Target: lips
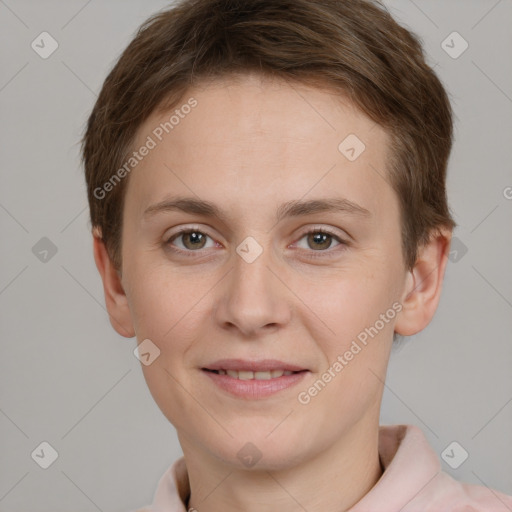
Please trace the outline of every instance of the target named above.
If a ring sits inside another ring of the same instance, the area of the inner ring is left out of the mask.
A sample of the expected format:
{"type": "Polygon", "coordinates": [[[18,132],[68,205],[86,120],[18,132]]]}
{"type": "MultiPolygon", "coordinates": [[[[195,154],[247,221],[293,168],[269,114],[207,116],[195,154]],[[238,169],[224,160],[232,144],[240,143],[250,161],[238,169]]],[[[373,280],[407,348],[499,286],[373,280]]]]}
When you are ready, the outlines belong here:
{"type": "Polygon", "coordinates": [[[303,372],[308,370],[297,365],[273,359],[268,359],[257,361],[238,359],[223,359],[215,362],[202,369],[220,375],[226,375],[232,378],[240,380],[269,380],[291,375],[295,373],[303,372]]]}
{"type": "Polygon", "coordinates": [[[203,369],[217,372],[221,371],[235,371],[244,375],[244,372],[257,373],[262,373],[275,371],[292,372],[298,372],[307,370],[306,368],[293,364],[273,359],[268,359],[256,361],[237,359],[223,359],[207,365],[203,369]]]}
{"type": "Polygon", "coordinates": [[[202,372],[214,383],[217,388],[239,399],[248,400],[265,399],[298,385],[306,377],[310,370],[295,364],[273,359],[262,360],[222,359],[201,368],[202,372]]]}
{"type": "Polygon", "coordinates": [[[241,380],[268,380],[281,377],[284,375],[286,376],[291,375],[299,372],[293,372],[289,370],[285,370],[279,369],[268,371],[255,371],[257,372],[242,370],[227,370],[223,369],[217,370],[212,370],[206,369],[206,371],[210,371],[220,375],[227,375],[233,378],[241,380]]]}

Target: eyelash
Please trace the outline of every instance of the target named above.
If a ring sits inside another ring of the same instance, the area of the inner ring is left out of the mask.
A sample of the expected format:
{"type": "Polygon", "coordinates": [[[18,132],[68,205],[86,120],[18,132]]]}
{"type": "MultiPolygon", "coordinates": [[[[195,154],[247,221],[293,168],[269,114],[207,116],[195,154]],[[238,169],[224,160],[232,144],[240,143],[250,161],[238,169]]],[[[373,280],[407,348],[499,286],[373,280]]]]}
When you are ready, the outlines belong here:
{"type": "MultiPolygon", "coordinates": [[[[315,251],[311,250],[299,249],[304,252],[313,253],[307,256],[312,259],[330,257],[325,255],[325,253],[332,254],[330,253],[342,251],[349,247],[350,243],[343,239],[333,232],[325,228],[313,228],[301,234],[297,241],[299,241],[306,236],[310,234],[316,234],[318,233],[328,235],[337,241],[342,248],[337,250],[331,249],[321,250],[315,251]],[[319,254],[313,254],[315,253],[321,253],[319,254]]],[[[172,246],[171,242],[180,237],[181,235],[193,233],[200,233],[207,236],[213,240],[213,238],[199,229],[187,227],[180,229],[164,242],[165,246],[176,253],[185,255],[187,257],[195,257],[195,253],[200,252],[200,250],[194,251],[180,249],[172,246]]]]}

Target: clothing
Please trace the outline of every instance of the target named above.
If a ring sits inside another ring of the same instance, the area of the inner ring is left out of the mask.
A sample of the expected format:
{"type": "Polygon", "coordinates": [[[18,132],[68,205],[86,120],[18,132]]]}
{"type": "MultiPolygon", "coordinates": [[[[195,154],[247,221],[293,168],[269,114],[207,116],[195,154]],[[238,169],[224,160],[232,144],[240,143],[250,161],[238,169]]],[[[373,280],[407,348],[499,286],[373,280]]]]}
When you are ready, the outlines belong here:
{"type": "MultiPolygon", "coordinates": [[[[430,446],[422,430],[414,425],[381,425],[379,432],[379,455],[384,472],[376,484],[349,512],[512,512],[512,497],[484,486],[467,484],[457,481],[448,474],[442,471],[440,461],[436,453],[430,446]]],[[[152,505],[135,512],[187,512],[186,505],[190,490],[185,462],[182,456],[162,476],[157,487],[152,505]]]]}

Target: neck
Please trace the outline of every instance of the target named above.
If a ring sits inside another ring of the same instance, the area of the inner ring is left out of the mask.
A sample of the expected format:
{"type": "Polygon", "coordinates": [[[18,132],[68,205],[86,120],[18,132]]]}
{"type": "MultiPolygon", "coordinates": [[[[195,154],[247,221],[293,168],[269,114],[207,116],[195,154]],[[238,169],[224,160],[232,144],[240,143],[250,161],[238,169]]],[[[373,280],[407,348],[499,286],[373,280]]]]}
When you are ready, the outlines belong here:
{"type": "Polygon", "coordinates": [[[225,464],[203,452],[198,453],[196,444],[193,451],[189,450],[194,444],[181,440],[186,462],[191,490],[188,506],[190,510],[214,512],[233,512],[243,510],[247,512],[269,512],[277,509],[281,512],[295,512],[300,509],[315,512],[329,510],[339,512],[347,511],[371,490],[383,473],[378,452],[378,422],[369,429],[355,424],[351,431],[336,443],[327,447],[312,458],[306,459],[292,467],[280,470],[241,470],[225,464]]]}

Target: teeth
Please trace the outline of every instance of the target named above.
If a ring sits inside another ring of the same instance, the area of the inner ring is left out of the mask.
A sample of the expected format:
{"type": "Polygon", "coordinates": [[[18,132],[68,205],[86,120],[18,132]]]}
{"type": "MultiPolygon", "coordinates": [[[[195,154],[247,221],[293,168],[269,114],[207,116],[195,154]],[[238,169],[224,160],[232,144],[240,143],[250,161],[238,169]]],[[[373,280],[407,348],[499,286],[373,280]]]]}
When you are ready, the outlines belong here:
{"type": "Polygon", "coordinates": [[[274,378],[278,378],[284,375],[285,376],[290,375],[294,372],[286,370],[258,371],[255,372],[249,371],[223,370],[217,370],[217,373],[221,375],[225,375],[242,380],[269,380],[274,378]]]}
{"type": "Polygon", "coordinates": [[[259,372],[254,372],[254,378],[257,380],[269,380],[273,377],[272,376],[270,371],[257,371],[259,372]]]}

